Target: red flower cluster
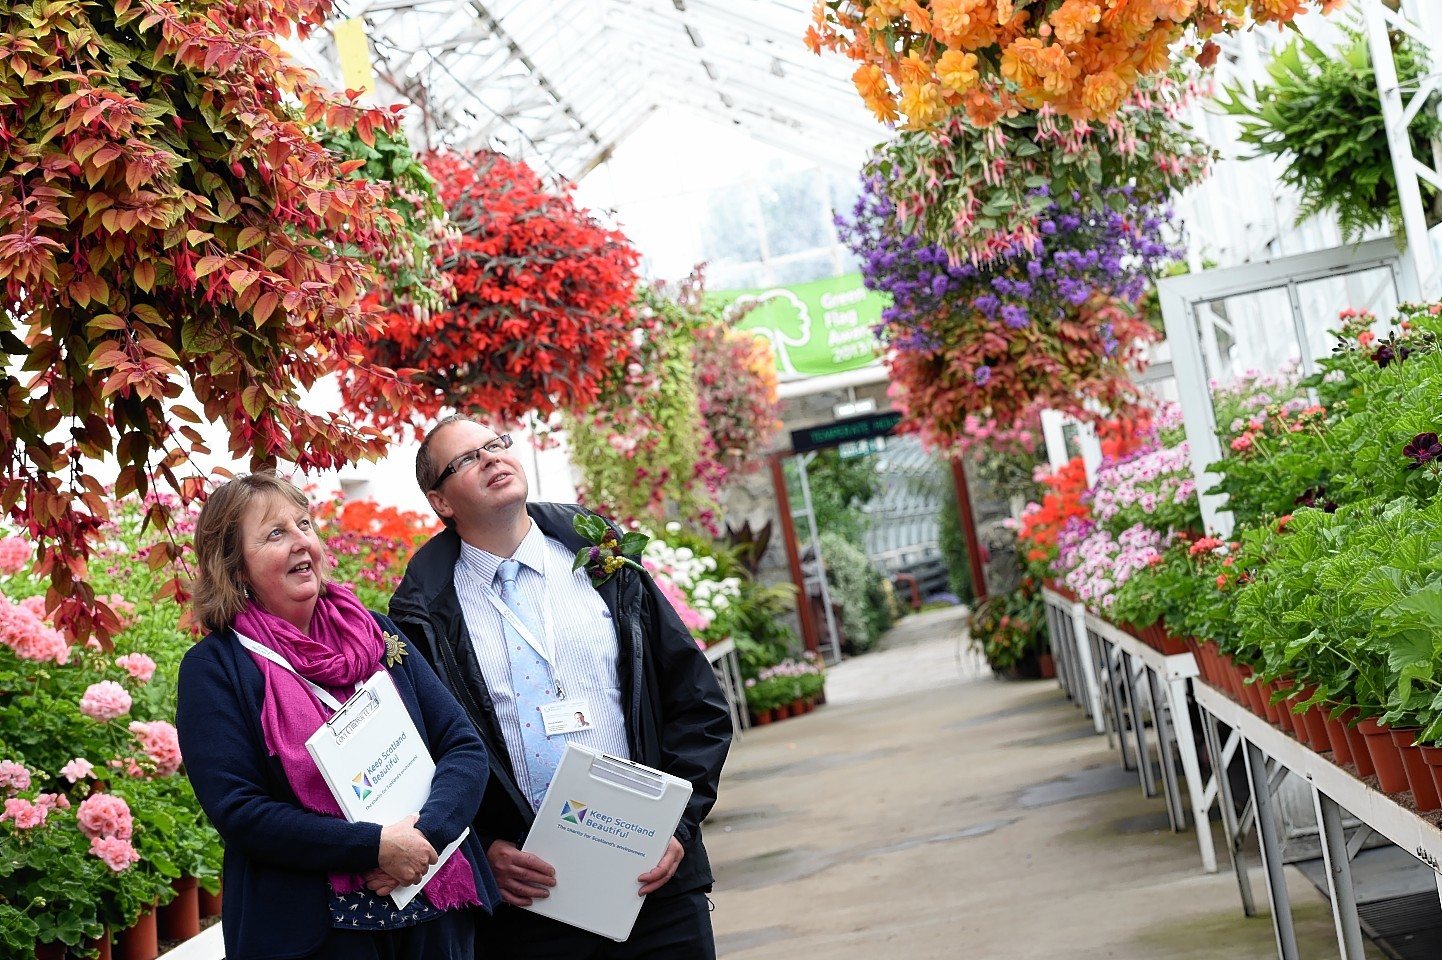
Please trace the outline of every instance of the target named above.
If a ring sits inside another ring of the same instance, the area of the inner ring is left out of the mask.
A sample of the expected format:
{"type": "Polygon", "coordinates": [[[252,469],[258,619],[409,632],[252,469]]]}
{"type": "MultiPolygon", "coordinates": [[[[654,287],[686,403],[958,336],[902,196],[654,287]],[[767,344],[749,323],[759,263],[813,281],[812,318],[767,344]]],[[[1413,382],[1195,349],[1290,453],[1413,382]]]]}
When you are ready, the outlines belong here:
{"type": "Polygon", "coordinates": [[[606,229],[565,192],[549,192],[531,168],[487,150],[470,157],[449,153],[428,155],[425,163],[462,238],[441,258],[452,285],[448,309],[426,316],[372,302],[381,311],[378,336],[362,346],[358,365],[346,377],[342,387],[347,409],[384,426],[423,422],[450,408],[486,415],[510,424],[534,411],[545,417],[556,410],[583,410],[596,401],[604,373],[626,363],[633,349],[631,304],[639,255],[620,232],[606,229]],[[421,401],[403,410],[388,406],[376,383],[389,372],[372,367],[390,368],[424,389],[421,401]]]}
{"type": "Polygon", "coordinates": [[[1081,457],[1074,457],[1056,472],[1040,480],[1049,489],[1040,506],[1023,515],[1017,535],[1018,542],[1025,548],[1024,559],[1030,562],[1048,561],[1056,549],[1058,533],[1068,520],[1075,518],[1083,519],[1089,516],[1089,508],[1082,499],[1088,488],[1084,463],[1081,457]]]}
{"type": "Polygon", "coordinates": [[[349,558],[357,559],[356,568],[345,572],[373,584],[391,588],[397,586],[412,552],[442,527],[434,516],[381,505],[370,499],[344,502],[336,501],[320,504],[314,514],[322,521],[326,547],[336,561],[350,567],[349,558]]]}

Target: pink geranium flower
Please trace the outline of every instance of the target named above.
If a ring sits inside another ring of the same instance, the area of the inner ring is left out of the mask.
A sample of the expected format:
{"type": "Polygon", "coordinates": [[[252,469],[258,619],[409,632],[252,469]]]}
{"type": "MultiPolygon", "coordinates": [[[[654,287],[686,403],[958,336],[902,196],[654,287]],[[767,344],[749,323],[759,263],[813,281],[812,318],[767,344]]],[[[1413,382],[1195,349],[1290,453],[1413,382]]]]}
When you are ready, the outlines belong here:
{"type": "Polygon", "coordinates": [[[28,770],[23,765],[7,760],[0,762],[0,789],[8,795],[13,795],[18,792],[29,788],[31,784],[31,776],[28,770]]]}
{"type": "Polygon", "coordinates": [[[133,832],[133,819],[130,809],[123,799],[112,794],[96,793],[80,802],[77,812],[77,820],[82,831],[89,837],[116,837],[129,840],[133,832]]]}
{"type": "Polygon", "coordinates": [[[60,769],[60,774],[73,784],[81,779],[92,776],[94,767],[91,762],[83,758],[74,758],[60,769]]]}
{"type": "Polygon", "coordinates": [[[62,635],[44,621],[43,601],[34,598],[15,605],[0,597],[0,642],[13,649],[20,658],[40,662],[67,663],[69,658],[69,645],[62,635]]]}
{"type": "Polygon", "coordinates": [[[136,652],[116,658],[116,665],[122,668],[134,679],[140,683],[146,683],[151,679],[156,669],[156,664],[154,660],[145,654],[136,652]]]}
{"type": "Polygon", "coordinates": [[[115,873],[123,872],[140,860],[140,856],[128,839],[113,837],[95,837],[91,839],[90,853],[98,857],[115,873]]]}
{"type": "Polygon", "coordinates": [[[0,814],[0,821],[7,820],[13,821],[17,829],[29,830],[44,824],[48,813],[48,807],[33,804],[30,800],[19,798],[10,798],[5,801],[3,814],[0,814]]]}
{"type": "Polygon", "coordinates": [[[158,774],[169,777],[178,771],[182,761],[176,728],[170,723],[163,721],[155,721],[148,723],[133,721],[129,726],[130,732],[136,736],[146,754],[155,763],[158,774]]]}
{"type": "Polygon", "coordinates": [[[132,705],[132,699],[129,693],[118,683],[106,680],[90,685],[79,702],[80,709],[85,715],[102,722],[115,719],[128,713],[132,705]]]}
{"type": "Polygon", "coordinates": [[[19,572],[29,563],[32,555],[31,545],[23,539],[18,537],[6,537],[0,540],[0,574],[9,575],[19,572]]]}

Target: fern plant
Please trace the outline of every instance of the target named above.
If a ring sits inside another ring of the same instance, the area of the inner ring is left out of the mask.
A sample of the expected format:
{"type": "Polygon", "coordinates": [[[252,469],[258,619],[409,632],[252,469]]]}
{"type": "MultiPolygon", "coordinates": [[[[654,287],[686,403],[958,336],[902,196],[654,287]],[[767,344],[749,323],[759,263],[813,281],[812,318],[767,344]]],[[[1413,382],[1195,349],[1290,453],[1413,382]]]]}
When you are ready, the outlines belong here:
{"type": "MultiPolygon", "coordinates": [[[[1242,84],[1230,85],[1216,101],[1225,114],[1241,118],[1241,141],[1253,149],[1253,156],[1272,156],[1280,160],[1282,181],[1302,193],[1298,222],[1323,212],[1335,213],[1346,242],[1358,241],[1369,229],[1386,228],[1400,236],[1401,212],[1374,69],[1365,35],[1357,26],[1344,26],[1345,41],[1332,52],[1302,38],[1288,45],[1266,66],[1270,82],[1252,89],[1242,84]]],[[[1430,71],[1426,53],[1417,43],[1393,34],[1393,49],[1403,89],[1413,88],[1430,71]]],[[[1437,113],[1439,97],[1433,93],[1409,129],[1414,156],[1431,157],[1433,139],[1442,134],[1442,122],[1437,113]]],[[[1428,225],[1442,220],[1437,189],[1423,182],[1432,199],[1428,225]]]]}

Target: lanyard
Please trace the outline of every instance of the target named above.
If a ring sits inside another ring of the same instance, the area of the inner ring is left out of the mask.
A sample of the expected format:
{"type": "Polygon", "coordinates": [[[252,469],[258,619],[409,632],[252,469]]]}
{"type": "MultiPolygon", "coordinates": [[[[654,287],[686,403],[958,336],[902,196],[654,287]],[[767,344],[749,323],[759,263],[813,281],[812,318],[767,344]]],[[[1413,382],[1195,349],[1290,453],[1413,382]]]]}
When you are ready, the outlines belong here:
{"type": "MultiPolygon", "coordinates": [[[[294,674],[307,684],[321,702],[334,711],[340,711],[343,705],[326,689],[299,674],[285,658],[276,651],[256,641],[241,634],[237,630],[236,635],[243,648],[272,662],[294,674]]],[[[363,684],[357,683],[357,690],[363,684]]]]}
{"type": "MultiPolygon", "coordinates": [[[[550,601],[543,589],[542,594],[546,609],[542,611],[543,625],[543,635],[539,639],[510,607],[490,587],[484,587],[484,594],[500,615],[532,649],[546,665],[556,686],[557,698],[565,699],[562,683],[556,674],[556,662],[553,625],[554,621],[550,601]]],[[[547,561],[544,551],[542,555],[540,575],[545,579],[547,561]]],[[[518,571],[517,591],[521,590],[518,571]]]]}

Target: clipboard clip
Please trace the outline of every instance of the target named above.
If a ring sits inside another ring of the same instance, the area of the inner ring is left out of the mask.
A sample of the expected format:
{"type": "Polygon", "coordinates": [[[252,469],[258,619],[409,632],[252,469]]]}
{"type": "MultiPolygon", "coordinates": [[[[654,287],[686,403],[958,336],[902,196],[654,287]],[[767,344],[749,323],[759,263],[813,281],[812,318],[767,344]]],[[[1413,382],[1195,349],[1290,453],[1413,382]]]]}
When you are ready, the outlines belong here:
{"type": "Polygon", "coordinates": [[[593,758],[589,772],[594,779],[610,784],[651,799],[658,799],[665,793],[666,787],[665,780],[654,772],[626,759],[604,754],[593,758]]]}
{"type": "Polygon", "coordinates": [[[338,744],[343,742],[363,728],[372,716],[378,712],[380,705],[379,695],[368,686],[361,686],[325,724],[338,744]]]}

